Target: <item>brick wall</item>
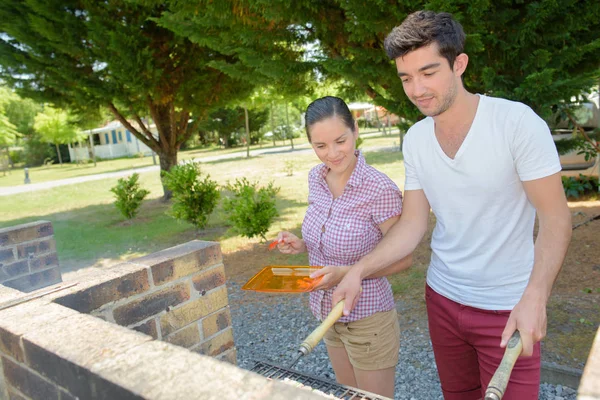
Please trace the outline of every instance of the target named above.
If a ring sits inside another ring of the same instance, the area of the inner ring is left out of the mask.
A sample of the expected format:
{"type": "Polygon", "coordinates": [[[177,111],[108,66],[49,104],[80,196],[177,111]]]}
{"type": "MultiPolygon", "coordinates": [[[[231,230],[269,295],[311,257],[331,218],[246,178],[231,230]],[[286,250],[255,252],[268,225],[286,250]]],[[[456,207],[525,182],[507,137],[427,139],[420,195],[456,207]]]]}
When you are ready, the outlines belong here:
{"type": "Polygon", "coordinates": [[[138,331],[158,339],[187,348],[193,351],[234,362],[236,358],[225,281],[225,273],[219,244],[212,242],[194,241],[117,265],[107,270],[97,271],[66,294],[62,293],[56,302],[65,306],[138,331]]]}
{"type": "MultiPolygon", "coordinates": [[[[20,400],[121,399],[250,399],[254,398],[285,399],[318,399],[322,397],[238,368],[234,365],[236,357],[221,252],[218,243],[194,241],[112,267],[80,275],[76,286],[0,311],[0,399],[20,400]]],[[[0,306],[24,294],[0,285],[0,306]]]]}
{"type": "Polygon", "coordinates": [[[52,226],[49,221],[38,221],[31,223],[0,229],[0,284],[25,292],[28,292],[61,282],[61,276],[52,226]]]}

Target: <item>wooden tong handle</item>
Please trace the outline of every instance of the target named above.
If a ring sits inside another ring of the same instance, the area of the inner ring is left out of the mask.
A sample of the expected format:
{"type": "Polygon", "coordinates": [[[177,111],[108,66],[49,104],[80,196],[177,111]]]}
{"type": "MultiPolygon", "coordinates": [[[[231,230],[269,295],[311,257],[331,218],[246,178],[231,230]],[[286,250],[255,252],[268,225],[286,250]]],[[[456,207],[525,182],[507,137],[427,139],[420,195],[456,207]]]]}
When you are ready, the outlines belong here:
{"type": "Polygon", "coordinates": [[[314,348],[324,336],[326,332],[335,322],[341,318],[345,301],[342,300],[334,306],[331,311],[323,322],[300,344],[300,351],[305,355],[311,352],[314,348]]]}
{"type": "Polygon", "coordinates": [[[503,397],[513,368],[522,351],[523,346],[519,332],[516,330],[508,341],[505,352],[500,364],[490,381],[485,394],[485,400],[501,400],[503,397]]]}

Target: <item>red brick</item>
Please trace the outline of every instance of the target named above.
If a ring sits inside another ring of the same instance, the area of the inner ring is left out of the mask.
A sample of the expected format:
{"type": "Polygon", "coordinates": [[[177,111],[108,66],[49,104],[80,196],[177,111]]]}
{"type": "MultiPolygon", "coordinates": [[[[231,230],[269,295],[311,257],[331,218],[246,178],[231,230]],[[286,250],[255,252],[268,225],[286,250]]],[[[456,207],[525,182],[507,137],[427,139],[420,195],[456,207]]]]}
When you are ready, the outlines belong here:
{"type": "Polygon", "coordinates": [[[227,362],[234,365],[237,365],[237,351],[235,347],[233,348],[220,354],[216,357],[215,358],[219,360],[227,362]]]}
{"type": "Polygon", "coordinates": [[[30,273],[28,262],[27,260],[22,260],[17,262],[7,265],[0,267],[0,282],[20,276],[30,273]]]}
{"type": "Polygon", "coordinates": [[[131,328],[134,330],[143,333],[152,337],[155,339],[158,339],[157,324],[157,323],[155,319],[151,319],[146,322],[131,328]]]}
{"type": "MultiPolygon", "coordinates": [[[[21,337],[25,334],[38,331],[43,328],[57,323],[62,319],[74,315],[74,311],[55,304],[41,304],[42,301],[33,300],[14,307],[11,307],[0,311],[0,353],[8,355],[19,362],[23,362],[24,358],[21,346],[21,337]]],[[[19,297],[23,297],[22,292],[19,297]]]]}
{"type": "Polygon", "coordinates": [[[20,335],[17,335],[10,331],[5,329],[4,327],[0,327],[0,352],[9,355],[18,361],[23,362],[24,358],[22,350],[20,346],[20,335]]]}
{"type": "Polygon", "coordinates": [[[206,338],[210,337],[214,335],[218,332],[223,330],[231,326],[231,317],[229,307],[223,310],[210,315],[202,319],[202,323],[203,335],[206,338]]]}
{"type": "Polygon", "coordinates": [[[15,260],[14,254],[12,248],[8,248],[10,249],[4,249],[0,250],[0,266],[11,263],[15,260]]]}
{"type": "Polygon", "coordinates": [[[8,358],[2,357],[2,361],[4,372],[5,381],[13,387],[19,390],[19,391],[33,400],[59,400],[59,394],[57,386],[39,376],[29,369],[21,365],[19,365],[9,360],[8,358]]]}
{"type": "Polygon", "coordinates": [[[86,314],[95,310],[108,303],[123,299],[148,291],[150,286],[148,280],[148,273],[146,269],[139,269],[139,270],[99,283],[99,284],[56,299],[57,303],[86,314]]]}
{"type": "Polygon", "coordinates": [[[55,240],[52,238],[49,239],[21,244],[17,246],[17,254],[19,259],[32,258],[45,253],[52,252],[56,252],[56,247],[55,240]]]}
{"type": "Polygon", "coordinates": [[[168,287],[159,291],[151,293],[141,298],[116,308],[113,312],[114,319],[120,325],[128,326],[134,324],[151,316],[156,315],[170,308],[186,301],[190,298],[190,289],[188,283],[183,283],[176,286],[168,287]]]}
{"type": "Polygon", "coordinates": [[[48,269],[3,282],[3,285],[25,292],[29,292],[58,283],[62,282],[62,279],[59,267],[54,267],[56,268],[48,269]]]}
{"type": "Polygon", "coordinates": [[[216,336],[202,343],[199,348],[193,350],[202,354],[214,357],[234,347],[234,343],[232,329],[229,329],[216,336]]]}
{"type": "Polygon", "coordinates": [[[225,284],[226,280],[224,265],[219,266],[211,269],[199,275],[194,277],[192,281],[195,289],[202,295],[203,295],[208,291],[217,287],[225,284]]]}
{"type": "Polygon", "coordinates": [[[200,271],[205,267],[218,264],[222,262],[222,256],[219,244],[215,242],[193,241],[177,246],[146,256],[132,260],[131,263],[141,264],[151,268],[153,278],[156,285],[160,285],[200,271]]]}
{"type": "Polygon", "coordinates": [[[228,302],[227,291],[226,287],[222,286],[197,299],[188,302],[160,316],[160,327],[162,335],[167,335],[192,323],[227,306],[228,302]]]}
{"type": "Polygon", "coordinates": [[[0,229],[0,246],[23,243],[24,242],[33,240],[53,235],[53,228],[50,222],[46,221],[39,221],[0,229]]]}
{"type": "Polygon", "coordinates": [[[56,252],[49,254],[40,256],[31,260],[30,261],[30,268],[32,272],[38,271],[58,266],[59,264],[57,254],[56,252]]]}
{"type": "Polygon", "coordinates": [[[187,348],[197,345],[200,341],[200,335],[197,323],[194,323],[162,339],[165,341],[172,344],[187,348]]]}

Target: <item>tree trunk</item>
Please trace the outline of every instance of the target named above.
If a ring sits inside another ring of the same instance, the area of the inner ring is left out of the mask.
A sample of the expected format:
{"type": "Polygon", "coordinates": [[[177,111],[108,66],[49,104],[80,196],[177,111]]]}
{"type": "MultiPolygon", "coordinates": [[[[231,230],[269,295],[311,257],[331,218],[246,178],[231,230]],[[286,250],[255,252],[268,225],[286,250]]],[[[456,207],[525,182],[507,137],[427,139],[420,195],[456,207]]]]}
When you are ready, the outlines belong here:
{"type": "Polygon", "coordinates": [[[271,100],[270,107],[270,122],[272,137],[273,145],[275,148],[276,144],[275,134],[274,119],[274,112],[273,103],[271,100]]]}
{"type": "MultiPolygon", "coordinates": [[[[177,166],[177,152],[176,150],[173,152],[164,152],[158,153],[160,163],[161,181],[162,179],[162,173],[170,171],[172,167],[177,166]]],[[[168,190],[166,186],[162,183],[164,193],[163,197],[163,201],[167,201],[171,199],[172,195],[172,191],[168,190]]]]}
{"type": "MultiPolygon", "coordinates": [[[[377,123],[377,128],[378,132],[381,132],[381,124],[380,119],[378,113],[377,107],[375,107],[375,116],[377,123]]],[[[385,131],[384,132],[385,134],[385,131]]]]}
{"type": "Polygon", "coordinates": [[[63,162],[62,164],[62,158],[60,152],[58,143],[55,143],[55,145],[59,161],[60,165],[62,166],[63,162]]]}
{"type": "Polygon", "coordinates": [[[291,149],[294,150],[293,135],[289,122],[288,104],[286,101],[286,110],[285,108],[286,114],[286,119],[287,133],[289,133],[290,137],[291,149]]]}
{"type": "Polygon", "coordinates": [[[249,121],[248,112],[246,107],[244,107],[245,119],[246,139],[247,139],[246,148],[246,155],[248,159],[250,156],[250,140],[249,121]]]}
{"type": "MultiPolygon", "coordinates": [[[[108,104],[109,109],[122,124],[143,143],[151,149],[153,158],[158,155],[160,164],[161,174],[171,170],[171,168],[177,165],[177,155],[181,145],[188,139],[194,130],[192,129],[188,130],[189,113],[177,111],[172,103],[162,104],[155,104],[150,97],[148,100],[148,106],[152,120],[158,133],[150,131],[151,122],[142,120],[139,116],[134,114],[133,118],[137,126],[133,126],[129,120],[121,113],[117,109],[112,103],[108,104]]],[[[172,192],[167,189],[163,182],[164,201],[169,200],[172,196],[172,192]]]]}

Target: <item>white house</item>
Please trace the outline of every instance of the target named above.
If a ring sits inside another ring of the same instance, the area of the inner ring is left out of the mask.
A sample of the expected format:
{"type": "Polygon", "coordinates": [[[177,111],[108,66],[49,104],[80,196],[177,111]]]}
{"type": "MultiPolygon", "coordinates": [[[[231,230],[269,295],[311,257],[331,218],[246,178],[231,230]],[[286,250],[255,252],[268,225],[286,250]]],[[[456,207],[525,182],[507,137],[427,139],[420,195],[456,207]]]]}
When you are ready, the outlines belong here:
{"type": "MultiPolygon", "coordinates": [[[[108,159],[138,155],[141,153],[144,155],[152,155],[152,150],[139,140],[118,121],[113,121],[103,127],[81,132],[82,134],[87,136],[87,140],[81,142],[76,146],[69,145],[70,160],[74,161],[89,160],[94,154],[96,158],[108,159]]],[[[155,125],[154,124],[147,127],[157,138],[158,136],[155,125]]]]}

